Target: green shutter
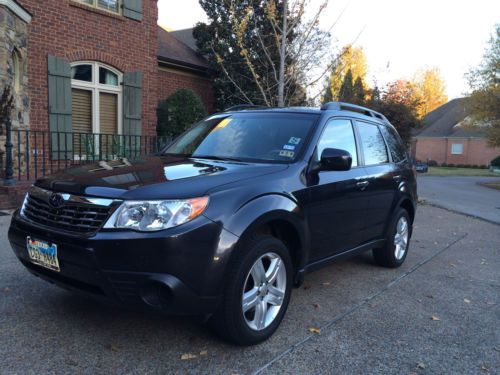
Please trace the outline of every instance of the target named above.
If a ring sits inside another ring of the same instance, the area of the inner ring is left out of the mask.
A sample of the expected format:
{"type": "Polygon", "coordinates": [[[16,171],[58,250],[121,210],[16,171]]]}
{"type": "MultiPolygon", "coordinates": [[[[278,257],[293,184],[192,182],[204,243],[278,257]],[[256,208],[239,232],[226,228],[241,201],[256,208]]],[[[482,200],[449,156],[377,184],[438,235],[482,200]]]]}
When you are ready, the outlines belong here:
{"type": "Polygon", "coordinates": [[[143,20],[142,0],[123,0],[123,16],[139,21],[143,20]]]}
{"type": "Polygon", "coordinates": [[[140,154],[140,137],[142,129],[142,72],[133,72],[129,73],[125,73],[123,79],[123,124],[124,144],[125,152],[128,157],[132,157],[140,154]]]}
{"type": "Polygon", "coordinates": [[[49,127],[51,134],[51,141],[52,159],[56,160],[61,159],[69,159],[72,155],[73,144],[72,143],[72,105],[71,82],[71,68],[69,63],[63,59],[48,55],[48,90],[49,112],[49,127]]]}

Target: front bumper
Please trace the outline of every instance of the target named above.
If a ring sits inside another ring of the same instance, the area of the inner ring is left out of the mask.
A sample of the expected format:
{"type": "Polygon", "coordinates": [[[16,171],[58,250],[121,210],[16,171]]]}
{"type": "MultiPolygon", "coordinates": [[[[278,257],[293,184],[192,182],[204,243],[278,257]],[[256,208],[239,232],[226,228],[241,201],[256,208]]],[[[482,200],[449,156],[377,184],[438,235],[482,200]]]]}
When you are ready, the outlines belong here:
{"type": "Polygon", "coordinates": [[[20,217],[17,211],[13,216],[9,232],[9,240],[16,255],[29,271],[41,278],[67,289],[74,290],[129,306],[177,314],[209,314],[217,308],[222,287],[224,270],[232,248],[238,238],[220,227],[221,226],[202,216],[189,223],[163,231],[151,233],[142,233],[130,231],[101,231],[89,238],[64,235],[55,231],[45,229],[20,217]],[[26,246],[26,236],[58,244],[59,273],[39,266],[30,262],[26,246]]]}

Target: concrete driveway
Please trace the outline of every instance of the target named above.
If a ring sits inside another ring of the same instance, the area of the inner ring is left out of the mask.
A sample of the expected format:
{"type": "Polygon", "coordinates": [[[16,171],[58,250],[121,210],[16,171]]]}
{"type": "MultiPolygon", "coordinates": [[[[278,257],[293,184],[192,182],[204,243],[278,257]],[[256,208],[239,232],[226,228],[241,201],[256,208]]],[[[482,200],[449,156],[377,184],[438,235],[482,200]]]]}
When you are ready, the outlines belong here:
{"type": "Polygon", "coordinates": [[[478,185],[482,182],[495,181],[500,181],[500,178],[482,177],[475,177],[431,176],[419,175],[418,180],[418,191],[419,197],[432,204],[454,211],[481,218],[495,223],[500,224],[500,191],[478,185]]]}
{"type": "Polygon", "coordinates": [[[146,314],[103,305],[92,300],[69,293],[34,277],[23,268],[12,253],[6,239],[9,217],[0,217],[0,374],[11,374],[315,374],[494,374],[500,370],[500,287],[499,226],[430,206],[420,206],[418,212],[410,251],[404,265],[398,269],[386,269],[375,266],[369,254],[338,263],[308,276],[304,287],[294,290],[288,313],[279,330],[269,341],[257,346],[246,348],[231,346],[211,336],[200,323],[193,319],[146,314]],[[308,328],[321,328],[320,334],[311,333],[308,328]],[[194,357],[183,361],[182,356],[188,353],[194,357]]]}

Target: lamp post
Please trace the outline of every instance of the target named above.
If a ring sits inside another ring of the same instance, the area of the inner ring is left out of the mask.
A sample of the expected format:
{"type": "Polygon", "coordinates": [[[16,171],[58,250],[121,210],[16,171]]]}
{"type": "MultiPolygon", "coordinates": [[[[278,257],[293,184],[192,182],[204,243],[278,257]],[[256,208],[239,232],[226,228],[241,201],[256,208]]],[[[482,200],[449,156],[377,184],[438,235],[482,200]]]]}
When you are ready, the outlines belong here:
{"type": "Polygon", "coordinates": [[[9,116],[7,116],[5,124],[6,134],[5,152],[6,156],[6,163],[4,179],[3,183],[5,186],[14,185],[15,181],[13,177],[13,163],[12,150],[13,146],[12,141],[12,132],[11,130],[12,126],[11,121],[9,116]]]}

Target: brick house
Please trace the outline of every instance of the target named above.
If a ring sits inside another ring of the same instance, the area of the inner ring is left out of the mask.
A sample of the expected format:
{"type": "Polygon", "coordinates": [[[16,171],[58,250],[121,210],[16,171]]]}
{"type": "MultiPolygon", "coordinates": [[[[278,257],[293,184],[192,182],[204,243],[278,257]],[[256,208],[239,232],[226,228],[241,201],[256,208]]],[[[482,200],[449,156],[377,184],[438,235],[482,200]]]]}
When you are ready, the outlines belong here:
{"type": "Polygon", "coordinates": [[[424,119],[424,128],[414,136],[412,146],[412,154],[414,159],[424,161],[434,160],[439,164],[470,165],[489,165],[494,158],[500,155],[500,148],[495,148],[489,147],[484,131],[478,130],[471,130],[463,127],[463,122],[467,116],[464,106],[465,98],[458,98],[449,102],[429,113],[424,119]]]}
{"type": "MultiPolygon", "coordinates": [[[[159,100],[164,100],[178,88],[191,88],[201,97],[208,111],[212,111],[212,88],[206,61],[193,50],[157,25],[158,11],[156,0],[0,0],[0,23],[8,35],[13,29],[16,34],[0,57],[8,67],[16,65],[17,71],[5,77],[0,76],[0,82],[10,84],[19,80],[22,84],[15,90],[16,104],[16,115],[13,122],[14,128],[28,129],[32,131],[49,131],[154,136],[156,132],[156,110],[159,100]]],[[[52,140],[54,150],[57,142],[52,140]]]]}

